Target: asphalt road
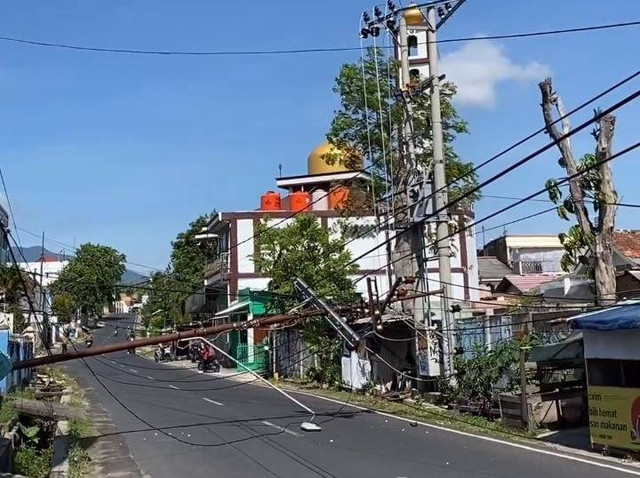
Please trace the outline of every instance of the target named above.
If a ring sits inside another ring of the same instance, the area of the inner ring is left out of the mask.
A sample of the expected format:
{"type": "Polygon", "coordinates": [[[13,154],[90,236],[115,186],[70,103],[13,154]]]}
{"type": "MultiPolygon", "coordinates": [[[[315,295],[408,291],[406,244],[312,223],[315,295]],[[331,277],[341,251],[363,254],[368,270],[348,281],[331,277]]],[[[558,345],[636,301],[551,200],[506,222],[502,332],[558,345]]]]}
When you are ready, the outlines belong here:
{"type": "MultiPolygon", "coordinates": [[[[548,448],[515,447],[499,441],[488,440],[422,425],[416,427],[405,421],[303,395],[295,396],[319,414],[316,420],[324,428],[319,432],[303,432],[299,424],[308,419],[308,414],[274,390],[166,366],[127,353],[117,353],[85,360],[95,375],[80,361],[69,363],[68,369],[79,378],[81,385],[90,388],[106,410],[142,470],[153,477],[319,477],[433,477],[446,478],[501,477],[537,478],[544,477],[609,477],[640,476],[640,472],[616,463],[575,456],[571,457],[557,456],[548,448]]],[[[93,333],[96,345],[124,339],[122,332],[116,338],[110,325],[93,333]]]]}

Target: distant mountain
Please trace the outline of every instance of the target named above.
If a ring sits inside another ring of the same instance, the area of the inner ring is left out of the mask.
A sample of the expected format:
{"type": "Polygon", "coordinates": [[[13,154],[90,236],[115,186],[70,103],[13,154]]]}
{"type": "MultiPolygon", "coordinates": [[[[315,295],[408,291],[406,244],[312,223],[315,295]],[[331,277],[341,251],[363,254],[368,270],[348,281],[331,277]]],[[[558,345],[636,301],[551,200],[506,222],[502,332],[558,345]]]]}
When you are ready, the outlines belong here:
{"type": "Polygon", "coordinates": [[[126,284],[135,284],[147,281],[150,278],[137,272],[127,269],[123,275],[121,279],[121,283],[126,284]]]}
{"type": "MultiPolygon", "coordinates": [[[[14,247],[11,248],[18,262],[35,262],[39,260],[41,256],[41,246],[31,246],[27,247],[23,247],[22,249],[14,247]]],[[[66,255],[61,252],[53,252],[45,249],[45,256],[51,256],[58,257],[61,261],[69,259],[73,257],[66,254],[66,255]]]]}
{"type": "MultiPolygon", "coordinates": [[[[11,248],[18,262],[35,262],[39,260],[42,254],[41,246],[28,246],[30,247],[16,248],[11,248]]],[[[127,269],[121,277],[121,283],[129,285],[145,281],[148,277],[137,272],[127,269]]],[[[59,252],[55,252],[45,249],[44,254],[48,257],[52,256],[57,258],[61,261],[66,260],[71,260],[75,257],[59,252]]]]}

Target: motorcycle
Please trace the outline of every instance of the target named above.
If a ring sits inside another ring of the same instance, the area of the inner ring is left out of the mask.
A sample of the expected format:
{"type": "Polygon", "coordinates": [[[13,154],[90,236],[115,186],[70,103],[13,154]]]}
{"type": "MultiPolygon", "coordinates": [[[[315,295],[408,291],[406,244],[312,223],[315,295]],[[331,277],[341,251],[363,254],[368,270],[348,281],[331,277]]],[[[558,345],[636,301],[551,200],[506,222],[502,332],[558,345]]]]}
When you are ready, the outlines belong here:
{"type": "Polygon", "coordinates": [[[170,348],[161,347],[156,349],[154,353],[154,358],[156,362],[169,362],[177,359],[170,348]]]}
{"type": "Polygon", "coordinates": [[[190,345],[188,353],[189,358],[191,361],[191,363],[195,363],[199,360],[202,353],[202,346],[199,344],[194,342],[190,345]]]}
{"type": "Polygon", "coordinates": [[[198,364],[198,370],[204,372],[212,372],[216,373],[220,371],[220,364],[216,359],[215,355],[211,350],[207,350],[207,348],[203,347],[198,364]]]}

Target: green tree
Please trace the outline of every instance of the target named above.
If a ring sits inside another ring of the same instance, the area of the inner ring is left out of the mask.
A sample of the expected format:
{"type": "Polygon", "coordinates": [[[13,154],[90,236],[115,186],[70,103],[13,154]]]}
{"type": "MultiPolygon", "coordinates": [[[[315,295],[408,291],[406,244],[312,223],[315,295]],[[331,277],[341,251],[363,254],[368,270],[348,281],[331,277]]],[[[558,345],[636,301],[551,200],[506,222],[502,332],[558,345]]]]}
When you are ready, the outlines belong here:
{"type": "Polygon", "coordinates": [[[69,323],[74,318],[77,307],[73,296],[68,293],[62,292],[55,295],[52,301],[51,307],[53,315],[56,315],[60,323],[65,324],[69,323]]]}
{"type": "Polygon", "coordinates": [[[190,223],[188,229],[178,234],[175,240],[171,242],[172,249],[170,261],[166,271],[153,274],[145,287],[149,287],[147,303],[143,310],[143,323],[147,326],[151,324],[153,318],[155,326],[166,323],[171,324],[178,323],[186,319],[183,313],[184,300],[204,285],[204,272],[206,264],[215,257],[217,250],[216,242],[201,242],[196,237],[211,219],[211,215],[201,215],[194,221],[190,223]]]}
{"type": "MultiPolygon", "coordinates": [[[[385,163],[381,158],[386,158],[386,167],[393,167],[396,178],[403,177],[404,166],[397,153],[402,150],[397,133],[403,125],[404,112],[402,103],[395,100],[398,78],[397,62],[388,59],[381,51],[369,48],[363,61],[343,65],[335,81],[334,91],[340,98],[340,107],[336,112],[327,136],[330,142],[344,152],[339,155],[326,154],[327,162],[340,161],[351,168],[363,157],[367,157],[371,146],[371,158],[376,164],[372,171],[376,176],[376,191],[380,195],[385,191],[380,185],[384,176],[385,163]]],[[[468,125],[458,114],[452,102],[457,88],[450,82],[445,82],[441,89],[441,98],[447,179],[449,183],[465,174],[467,175],[449,187],[449,200],[454,199],[478,185],[476,173],[468,174],[472,169],[472,163],[462,161],[453,148],[452,143],[458,135],[468,132],[468,125]]],[[[429,95],[425,93],[413,96],[413,122],[417,160],[428,168],[432,166],[432,150],[429,95]]],[[[460,207],[467,207],[480,198],[479,192],[460,202],[460,207]]]]}
{"type": "Polygon", "coordinates": [[[16,266],[0,266],[0,289],[2,293],[4,303],[10,306],[15,305],[19,305],[22,301],[26,299],[26,293],[33,299],[37,284],[33,277],[26,272],[21,270],[16,266]],[[27,289],[25,293],[25,283],[27,289]]]}
{"type": "Polygon", "coordinates": [[[16,305],[11,305],[8,310],[9,313],[13,314],[13,333],[18,334],[22,333],[27,326],[26,320],[20,306],[16,305]]]}
{"type": "MultiPolygon", "coordinates": [[[[355,287],[349,276],[357,273],[357,266],[351,263],[351,254],[345,248],[343,240],[331,237],[331,231],[321,225],[317,218],[308,214],[301,214],[296,216],[292,223],[282,228],[269,228],[268,220],[264,220],[259,226],[257,232],[258,246],[254,259],[257,269],[263,274],[271,278],[269,289],[278,295],[273,306],[281,312],[297,303],[294,297],[294,279],[299,278],[303,280],[321,296],[332,299],[336,303],[351,302],[356,298],[355,287]]],[[[310,377],[318,381],[335,385],[340,383],[340,364],[339,359],[342,352],[342,341],[336,335],[324,318],[305,321],[302,326],[303,338],[319,357],[319,367],[310,370],[310,377]]]]}
{"type": "Polygon", "coordinates": [[[111,247],[100,245],[87,244],[80,245],[75,258],[61,271],[59,278],[51,285],[54,297],[67,293],[84,313],[90,315],[99,315],[102,311],[103,306],[110,304],[116,299],[116,286],[119,282],[125,270],[125,256],[111,247]]]}

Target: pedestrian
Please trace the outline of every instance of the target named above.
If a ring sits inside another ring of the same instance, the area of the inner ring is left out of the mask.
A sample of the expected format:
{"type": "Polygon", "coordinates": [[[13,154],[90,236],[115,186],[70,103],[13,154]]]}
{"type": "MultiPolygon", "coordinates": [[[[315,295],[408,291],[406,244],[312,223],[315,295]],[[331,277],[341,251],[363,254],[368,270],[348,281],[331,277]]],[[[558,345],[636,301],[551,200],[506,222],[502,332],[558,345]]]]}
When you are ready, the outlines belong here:
{"type": "Polygon", "coordinates": [[[66,354],[68,349],[69,339],[67,333],[63,333],[62,338],[62,342],[61,346],[62,348],[62,354],[66,354]]]}

